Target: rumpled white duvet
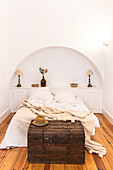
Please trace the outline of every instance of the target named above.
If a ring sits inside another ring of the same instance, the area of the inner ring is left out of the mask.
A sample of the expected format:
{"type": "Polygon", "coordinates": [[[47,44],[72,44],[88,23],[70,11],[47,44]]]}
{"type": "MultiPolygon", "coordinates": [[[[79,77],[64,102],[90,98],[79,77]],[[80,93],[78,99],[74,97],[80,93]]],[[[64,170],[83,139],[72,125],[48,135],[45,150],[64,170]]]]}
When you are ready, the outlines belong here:
{"type": "MultiPolygon", "coordinates": [[[[21,107],[16,113],[12,119],[6,133],[5,137],[0,145],[0,149],[7,149],[15,147],[27,147],[27,133],[29,125],[31,121],[32,120],[36,118],[37,114],[33,113],[28,107],[21,107]],[[23,111],[24,108],[24,113],[23,111]]],[[[56,108],[60,110],[75,111],[88,111],[88,110],[84,104],[80,99],[76,100],[77,101],[73,104],[65,103],[59,103],[52,100],[50,101],[34,100],[30,100],[29,98],[29,102],[36,105],[41,106],[47,106],[56,108]]],[[[94,128],[93,131],[93,135],[95,131],[95,127],[99,127],[99,122],[96,116],[94,114],[95,122],[94,128]]],[[[58,116],[57,119],[60,119],[58,116]]],[[[66,120],[68,119],[67,117],[66,120]]],[[[99,146],[101,146],[100,144],[99,146]]]]}

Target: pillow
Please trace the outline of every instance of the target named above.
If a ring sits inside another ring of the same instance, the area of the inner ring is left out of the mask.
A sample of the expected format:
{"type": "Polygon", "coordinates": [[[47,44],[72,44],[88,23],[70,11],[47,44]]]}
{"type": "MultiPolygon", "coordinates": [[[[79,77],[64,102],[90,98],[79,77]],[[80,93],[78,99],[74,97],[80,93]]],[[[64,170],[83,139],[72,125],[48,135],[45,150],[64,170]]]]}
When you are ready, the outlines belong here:
{"type": "Polygon", "coordinates": [[[39,86],[38,88],[32,89],[31,92],[30,99],[37,100],[37,99],[40,100],[53,100],[54,97],[51,92],[49,88],[45,87],[40,88],[39,86]]]}
{"type": "Polygon", "coordinates": [[[58,92],[55,96],[55,101],[60,103],[64,102],[65,103],[74,103],[75,101],[75,97],[72,93],[60,91],[61,92],[58,92]]]}

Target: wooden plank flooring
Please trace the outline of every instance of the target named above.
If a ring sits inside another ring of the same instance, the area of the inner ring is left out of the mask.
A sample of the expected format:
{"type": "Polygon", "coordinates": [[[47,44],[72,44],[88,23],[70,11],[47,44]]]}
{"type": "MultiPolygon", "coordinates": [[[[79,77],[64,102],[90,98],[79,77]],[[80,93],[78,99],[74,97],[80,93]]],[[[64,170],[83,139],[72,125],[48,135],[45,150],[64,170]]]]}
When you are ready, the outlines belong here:
{"type": "MultiPolygon", "coordinates": [[[[23,147],[24,148],[16,148],[8,150],[0,150],[0,170],[113,170],[113,125],[111,125],[107,119],[101,114],[96,114],[100,122],[100,128],[96,128],[96,134],[91,138],[94,140],[101,143],[102,145],[106,147],[107,153],[107,155],[102,158],[100,158],[95,154],[89,154],[86,149],[85,153],[85,164],[83,165],[77,165],[51,164],[29,164],[27,160],[27,148],[23,147]]],[[[4,136],[8,126],[14,114],[11,113],[0,126],[0,142],[1,142],[4,136]]]]}

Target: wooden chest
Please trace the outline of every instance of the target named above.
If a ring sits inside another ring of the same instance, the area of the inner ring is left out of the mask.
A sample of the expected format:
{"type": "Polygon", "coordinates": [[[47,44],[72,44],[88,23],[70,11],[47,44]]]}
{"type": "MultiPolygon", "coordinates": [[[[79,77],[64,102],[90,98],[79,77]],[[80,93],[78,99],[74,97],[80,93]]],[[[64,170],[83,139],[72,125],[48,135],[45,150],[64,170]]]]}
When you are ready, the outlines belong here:
{"type": "Polygon", "coordinates": [[[62,121],[56,120],[58,121],[49,121],[48,125],[43,127],[37,127],[32,124],[32,121],[31,123],[28,130],[28,159],[29,163],[46,163],[51,164],[49,163],[56,164],[84,164],[85,162],[85,138],[84,129],[80,121],[76,121],[73,123],[70,122],[72,121],[62,121]]]}

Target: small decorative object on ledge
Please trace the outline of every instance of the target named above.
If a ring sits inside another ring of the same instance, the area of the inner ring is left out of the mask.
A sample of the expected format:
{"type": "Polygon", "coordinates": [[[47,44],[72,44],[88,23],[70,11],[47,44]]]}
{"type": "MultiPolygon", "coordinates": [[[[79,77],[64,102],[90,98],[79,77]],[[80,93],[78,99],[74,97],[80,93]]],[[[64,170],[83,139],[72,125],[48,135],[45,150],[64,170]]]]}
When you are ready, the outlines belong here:
{"type": "Polygon", "coordinates": [[[89,85],[88,83],[87,87],[92,87],[91,83],[90,76],[94,74],[93,73],[92,70],[88,70],[86,73],[89,77],[89,85]]]}
{"type": "Polygon", "coordinates": [[[38,87],[40,85],[36,84],[32,84],[32,87],[38,87]]]}
{"type": "Polygon", "coordinates": [[[46,79],[45,81],[44,77],[43,75],[41,82],[41,87],[46,87],[46,79]]]}
{"type": "Polygon", "coordinates": [[[77,87],[78,85],[78,83],[71,83],[71,85],[70,83],[71,87],[77,87]]]}
{"type": "Polygon", "coordinates": [[[39,70],[42,75],[41,86],[42,87],[46,87],[46,80],[44,78],[44,74],[48,72],[48,69],[42,69],[42,67],[40,67],[39,70]]]}
{"type": "Polygon", "coordinates": [[[22,70],[18,70],[14,73],[17,75],[18,75],[18,83],[17,87],[21,87],[20,80],[20,75],[24,74],[20,71],[22,70]]]}

